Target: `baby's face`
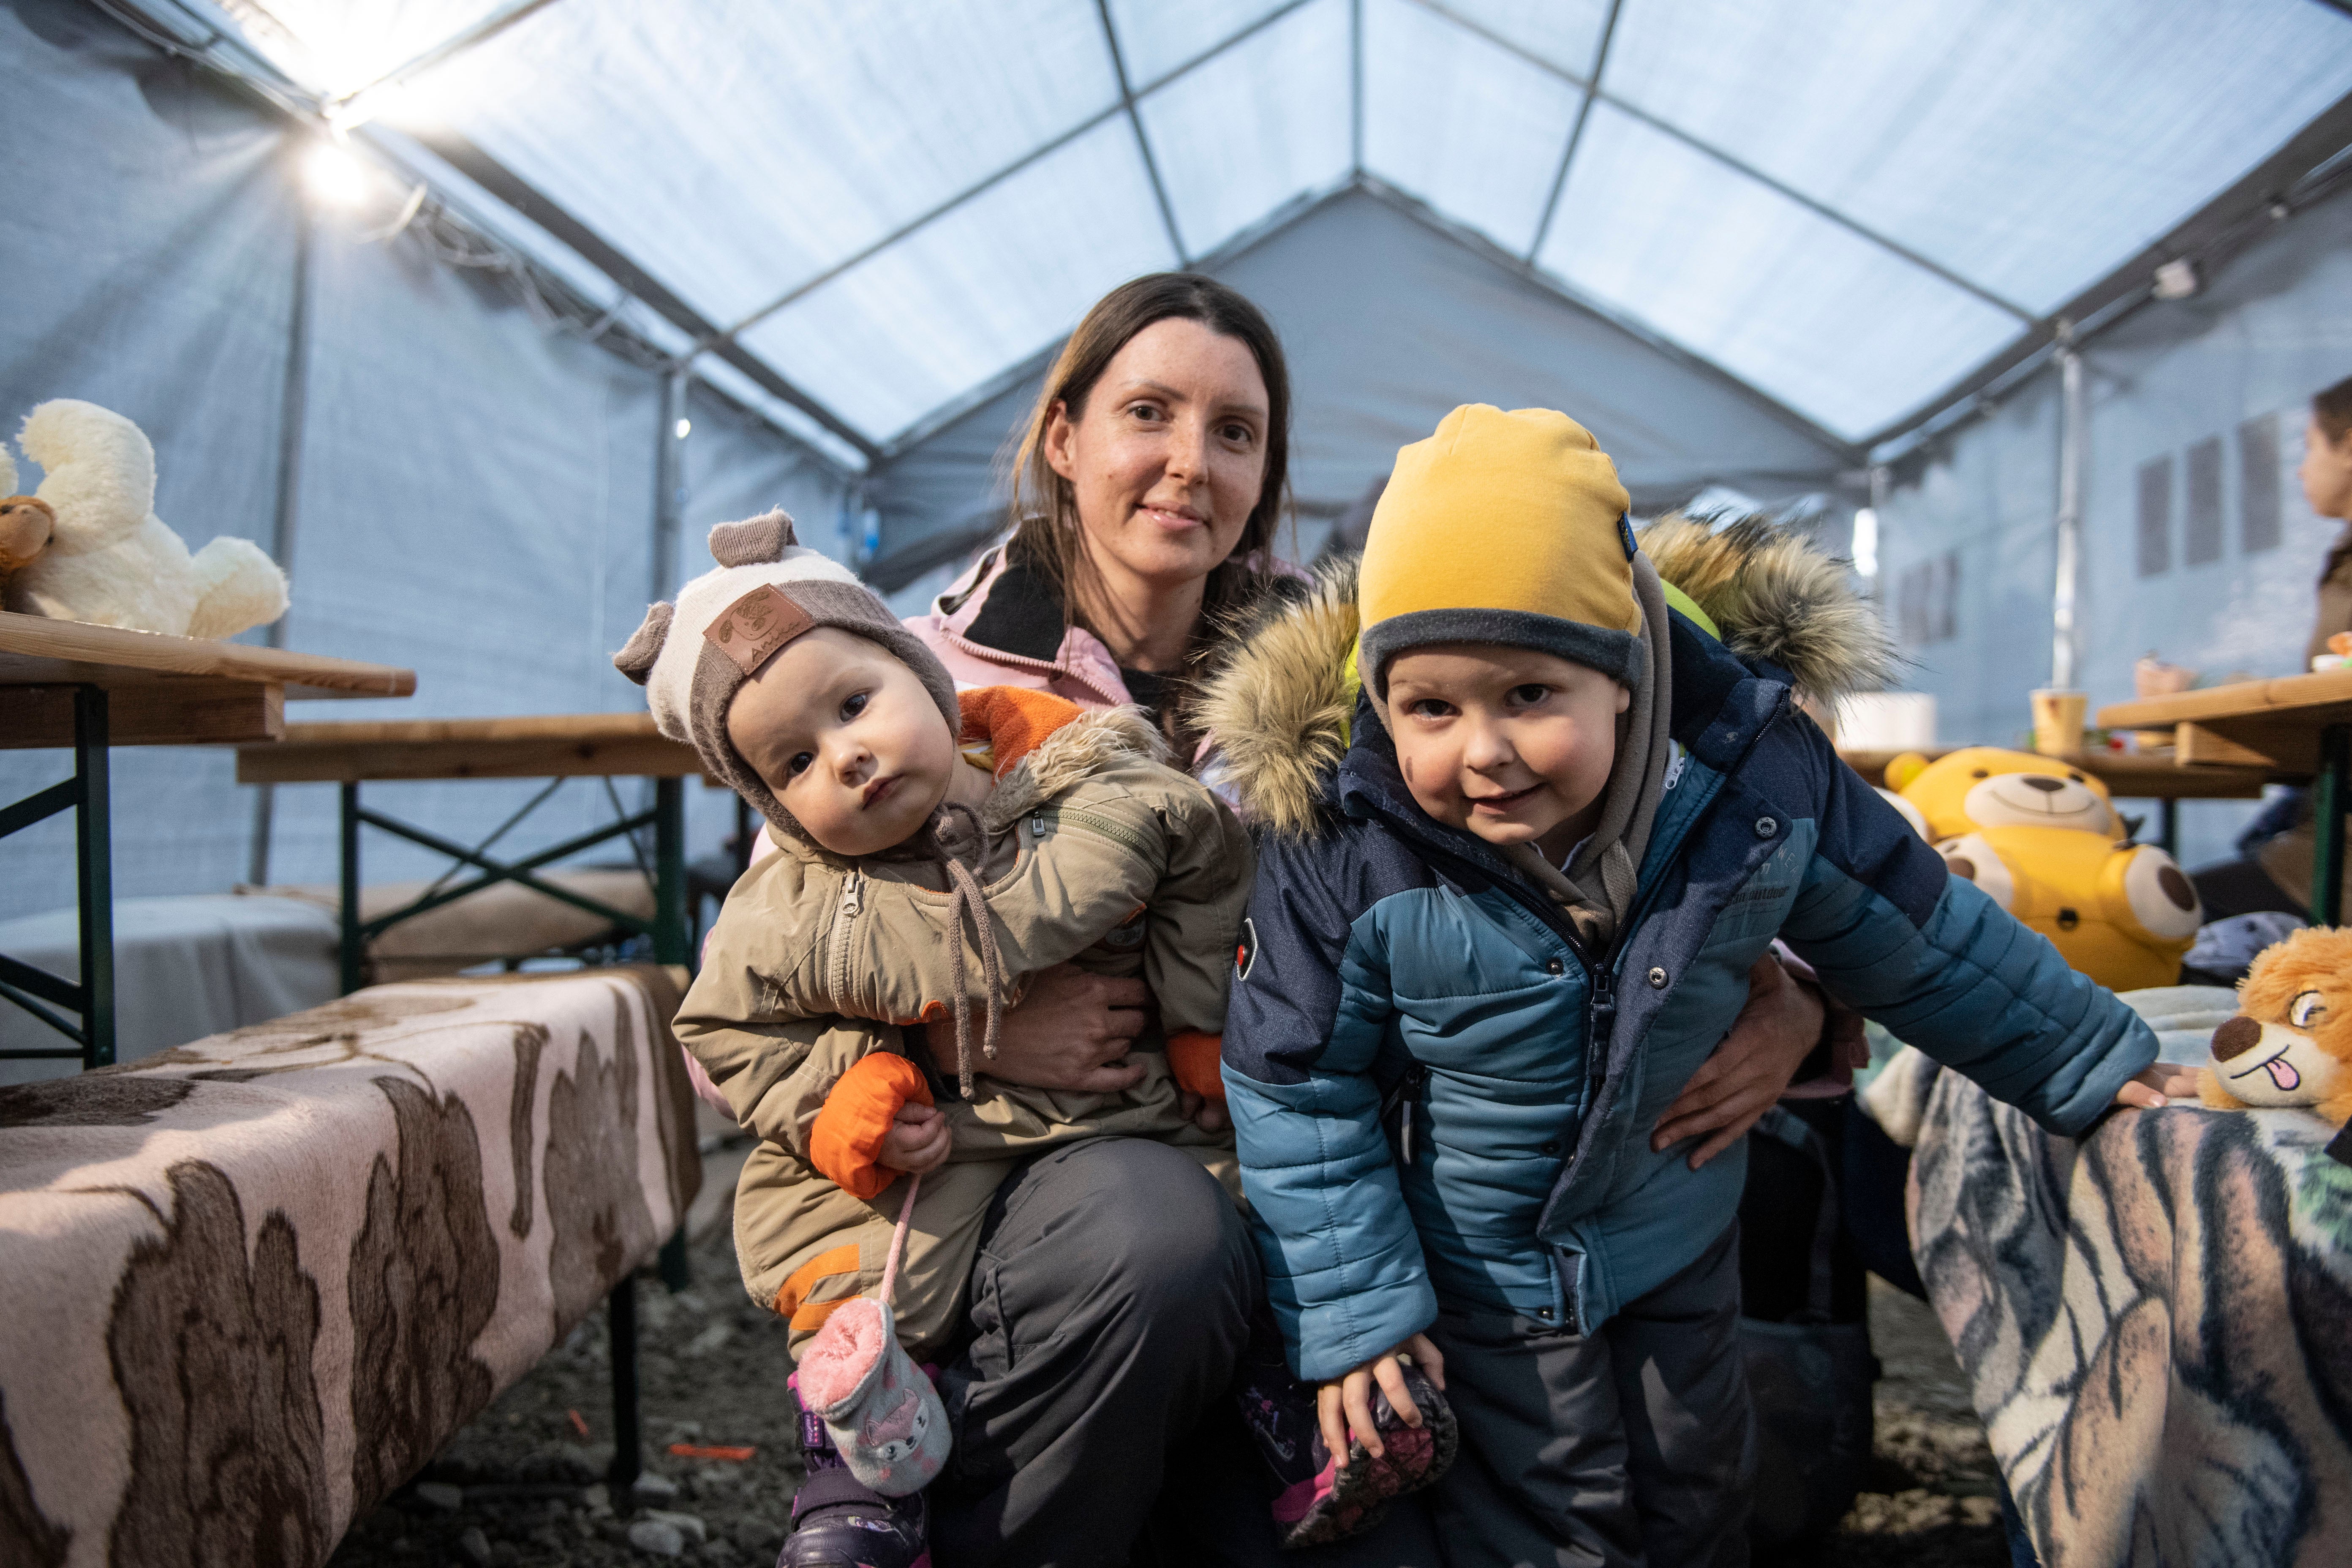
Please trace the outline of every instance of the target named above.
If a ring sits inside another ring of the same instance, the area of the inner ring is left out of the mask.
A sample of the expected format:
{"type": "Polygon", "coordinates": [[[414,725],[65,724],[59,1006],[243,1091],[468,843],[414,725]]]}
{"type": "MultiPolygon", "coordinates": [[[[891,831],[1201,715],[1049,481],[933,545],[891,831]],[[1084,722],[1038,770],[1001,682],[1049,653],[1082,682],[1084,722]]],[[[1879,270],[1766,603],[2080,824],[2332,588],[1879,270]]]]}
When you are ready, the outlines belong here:
{"type": "Polygon", "coordinates": [[[1596,670],[1551,655],[1491,644],[1451,644],[1400,654],[1389,666],[1387,701],[1401,770],[1415,802],[1433,817],[1500,847],[1534,841],[1556,864],[1593,827],[1616,755],[1618,718],[1630,704],[1629,689],[1596,670]]]}
{"type": "Polygon", "coordinates": [[[858,857],[905,843],[921,829],[946,794],[957,757],[955,739],[928,690],[913,672],[877,645],[835,627],[819,627],[788,643],[736,692],[726,715],[729,739],[819,846],[838,855],[858,857]]]}

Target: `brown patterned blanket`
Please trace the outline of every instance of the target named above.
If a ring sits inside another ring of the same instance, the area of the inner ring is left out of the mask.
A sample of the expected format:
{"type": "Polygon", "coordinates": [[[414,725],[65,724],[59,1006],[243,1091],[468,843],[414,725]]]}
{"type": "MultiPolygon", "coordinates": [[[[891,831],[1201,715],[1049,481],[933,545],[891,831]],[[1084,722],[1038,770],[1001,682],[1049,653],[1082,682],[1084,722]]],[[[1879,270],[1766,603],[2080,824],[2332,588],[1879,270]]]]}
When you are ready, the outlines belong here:
{"type": "Polygon", "coordinates": [[[677,993],[658,969],[397,984],[84,1077],[0,1089],[0,1562],[17,1568],[53,1564],[322,1563],[352,1520],[416,1470],[446,1438],[528,1369],[677,1227],[699,1183],[689,1091],[668,1026],[677,993]]]}
{"type": "Polygon", "coordinates": [[[2116,1564],[2338,1564],[2352,1559],[2352,1170],[2324,1153],[2334,1130],[2304,1110],[2216,1112],[2185,1106],[2114,1113],[2080,1143],[2049,1135],[1954,1072],[1936,1072],[1925,1096],[1908,1196],[1916,1256],[1935,1307],[1973,1383],[1973,1398],[2045,1568],[2105,1568],[2116,1564]]]}

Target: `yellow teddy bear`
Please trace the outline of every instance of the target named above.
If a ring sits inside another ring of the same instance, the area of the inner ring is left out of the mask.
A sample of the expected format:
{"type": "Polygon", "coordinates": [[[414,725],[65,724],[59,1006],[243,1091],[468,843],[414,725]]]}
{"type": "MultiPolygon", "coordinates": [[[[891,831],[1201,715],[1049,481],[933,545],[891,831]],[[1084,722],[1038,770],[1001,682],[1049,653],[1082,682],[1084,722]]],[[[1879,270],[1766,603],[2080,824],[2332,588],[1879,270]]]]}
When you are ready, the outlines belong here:
{"type": "Polygon", "coordinates": [[[2194,887],[2162,848],[2131,843],[2103,781],[2058,759],[1990,747],[1970,747],[1931,761],[1916,752],[1897,756],[1885,769],[1890,797],[1944,858],[1953,874],[1973,882],[2022,923],[2048,938],[2075,970],[2116,991],[2177,984],[2181,962],[2203,920],[2194,887]]]}

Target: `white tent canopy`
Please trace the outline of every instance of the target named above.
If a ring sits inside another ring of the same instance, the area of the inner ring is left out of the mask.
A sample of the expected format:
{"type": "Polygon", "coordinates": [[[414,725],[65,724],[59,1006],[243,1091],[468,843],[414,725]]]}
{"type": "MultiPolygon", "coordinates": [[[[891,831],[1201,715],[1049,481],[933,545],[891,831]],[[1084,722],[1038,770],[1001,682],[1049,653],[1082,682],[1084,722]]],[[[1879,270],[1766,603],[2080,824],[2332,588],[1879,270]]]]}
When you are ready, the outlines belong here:
{"type": "MultiPolygon", "coordinates": [[[[52,396],[90,397],[137,419],[157,447],[160,513],[195,547],[219,532],[260,540],[292,568],[287,646],[416,668],[420,691],[366,718],[624,709],[642,700],[605,659],[661,586],[703,569],[708,525],[782,504],[804,537],[907,595],[1003,522],[992,470],[1055,349],[1089,301],[1135,272],[1184,264],[1225,277],[1269,311],[1293,361],[1300,552],[1451,405],[1469,399],[1566,407],[1594,428],[1645,511],[1720,486],[1768,501],[1879,484],[1890,605],[1942,593],[1913,649],[1968,736],[1999,733],[2006,699],[2048,655],[2057,413],[2039,367],[2065,321],[2117,347],[2085,350],[2088,468],[2079,627],[2093,677],[2218,609],[2202,556],[2126,595],[2110,557],[2138,470],[2249,423],[2278,438],[2229,446],[2249,497],[2289,496],[2301,398],[2347,372],[2339,253],[2352,141],[2352,15],[2327,0],[11,0],[0,8],[0,81],[12,109],[0,203],[12,223],[8,310],[0,312],[0,421],[52,396]],[[2192,297],[2144,312],[2159,264],[2187,261],[2192,297]],[[2185,331],[2158,387],[2126,344],[2185,331]]],[[[223,752],[131,750],[116,759],[118,890],[129,897],[333,875],[332,792],[289,788],[264,829],[223,752]]],[[[14,839],[0,917],[71,901],[70,833],[59,818],[14,839]]],[[[530,787],[474,783],[383,786],[452,834],[495,830],[530,787]]],[[[2300,571],[2315,523],[2290,516],[2248,560],[2274,575],[2300,571]]],[[[2292,668],[2300,617],[2239,616],[2278,635],[2231,660],[2292,668]]],[[[0,752],[0,800],[53,781],[54,756],[0,752]]],[[[438,863],[393,844],[369,849],[371,879],[433,874],[438,863]]],[[[714,848],[729,817],[725,796],[692,791],[694,846],[714,848]]],[[[545,826],[551,843],[606,809],[586,792],[545,826]]]]}
{"type": "MultiPolygon", "coordinates": [[[[1093,298],[1128,275],[1201,262],[1343,184],[1378,181],[1589,304],[1728,373],[1841,442],[1866,444],[1900,429],[2256,168],[2352,92],[2352,19],[2312,0],[1224,0],[1175,6],[1150,0],[712,0],[654,7],[608,0],[225,0],[245,39],[349,125],[381,123],[541,195],[799,393],[854,447],[892,453],[1055,342],[1093,298]]],[[[206,0],[142,0],[149,12],[210,12],[206,0]]]]}

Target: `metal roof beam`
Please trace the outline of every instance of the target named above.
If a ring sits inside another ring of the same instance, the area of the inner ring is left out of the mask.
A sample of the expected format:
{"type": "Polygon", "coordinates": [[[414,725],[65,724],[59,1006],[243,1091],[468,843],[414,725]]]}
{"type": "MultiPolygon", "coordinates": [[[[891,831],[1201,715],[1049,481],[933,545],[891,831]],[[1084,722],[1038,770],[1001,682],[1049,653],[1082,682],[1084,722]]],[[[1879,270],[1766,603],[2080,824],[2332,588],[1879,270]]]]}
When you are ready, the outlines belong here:
{"type": "Polygon", "coordinates": [[[554,0],[509,0],[471,26],[355,89],[335,95],[321,105],[331,120],[342,121],[360,99],[405,82],[478,46],[554,3],[554,0]]]}
{"type": "Polygon", "coordinates": [[[1362,0],[1350,0],[1349,21],[1350,131],[1351,177],[1361,177],[1364,167],[1364,129],[1365,123],[1362,0]]]}
{"type": "MultiPolygon", "coordinates": [[[[1585,131],[1595,99],[1594,91],[1588,89],[1580,104],[1526,258],[1532,264],[1549,233],[1568,178],[1572,162],[1585,131]]],[[[1607,58],[1622,7],[1622,0],[1611,0],[1595,55],[1592,78],[1596,86],[1605,74],[1607,58]]]]}
{"type": "Polygon", "coordinates": [[[1834,208],[1790,185],[1643,109],[1600,88],[1597,79],[1589,80],[1523,48],[1438,0],[1412,0],[1419,5],[1554,76],[1586,90],[1591,100],[1598,100],[1766,187],[1844,229],[2023,322],[2035,324],[2040,319],[2034,313],[1834,208]]]}
{"type": "Polygon", "coordinates": [[[1097,12],[1118,86],[1121,104],[1127,115],[1172,250],[1182,268],[1190,268],[1190,258],[1151,147],[1140,120],[1122,53],[1108,7],[1108,0],[1097,0],[1097,12]]]}
{"type": "MultiPolygon", "coordinates": [[[[2263,228],[2329,196],[2352,180],[2352,163],[2338,163],[2352,152],[2352,94],[2346,95],[2219,196],[2097,281],[2059,306],[2052,319],[2072,321],[2077,345],[2116,324],[2152,300],[2156,267],[2178,258],[2197,260],[2201,279],[2260,235],[2263,228]]],[[[1875,447],[1933,426],[1955,423],[1946,417],[1986,395],[1997,395],[2037,373],[2055,347],[2054,331],[2037,326],[1927,403],[1868,437],[1864,445],[1875,447]]]]}
{"type": "Polygon", "coordinates": [[[773,395],[797,408],[875,463],[883,458],[881,447],[819,400],[791,383],[765,362],[719,333],[715,325],[565,209],[468,140],[452,131],[437,128],[412,132],[417,141],[469,179],[564,243],[625,290],[696,340],[701,350],[727,362],[773,395]]]}
{"type": "Polygon", "coordinates": [[[1213,60],[1311,1],[1288,0],[1227,38],[1069,129],[803,281],[724,329],[720,336],[730,340],[849,270],[1120,114],[1129,112],[1129,100],[1143,98],[1213,60]]]}
{"type": "Polygon", "coordinates": [[[1358,186],[1398,212],[1486,258],[1503,269],[1583,311],[1601,319],[1664,355],[1737,394],[1854,467],[1863,465],[1866,448],[1837,434],[1709,359],[1610,307],[1584,296],[1552,275],[1473,231],[1448,222],[1418,201],[1368,175],[1358,186]]]}

